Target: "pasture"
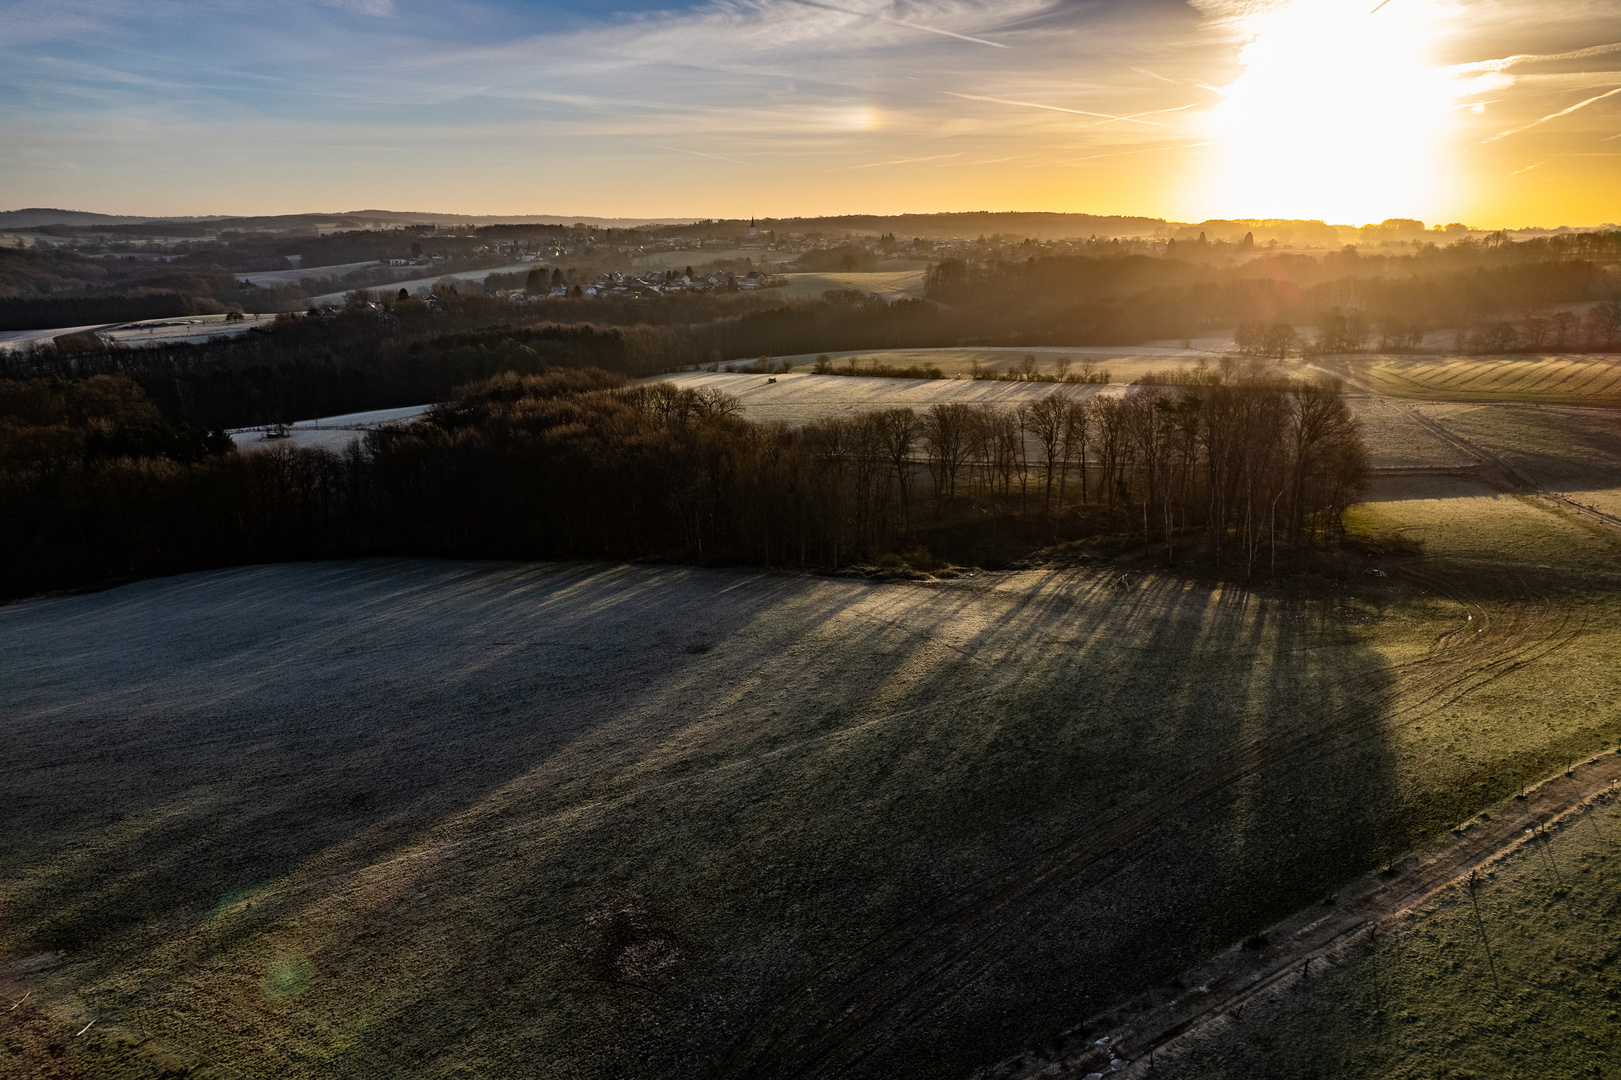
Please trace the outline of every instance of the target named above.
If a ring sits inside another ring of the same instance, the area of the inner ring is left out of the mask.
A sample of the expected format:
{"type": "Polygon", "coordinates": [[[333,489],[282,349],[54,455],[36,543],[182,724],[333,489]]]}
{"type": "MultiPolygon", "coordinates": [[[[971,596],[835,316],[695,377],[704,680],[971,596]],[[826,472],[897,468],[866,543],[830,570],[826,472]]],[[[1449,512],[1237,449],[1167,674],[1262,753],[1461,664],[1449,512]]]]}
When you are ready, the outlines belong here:
{"type": "Polygon", "coordinates": [[[188,1063],[277,1076],[482,1075],[630,1076],[962,1076],[1064,1030],[1113,1001],[1150,988],[1563,765],[1617,742],[1621,611],[1613,536],[1465,479],[1422,477],[1383,481],[1355,527],[1424,537],[1428,558],[1370,561],[1388,573],[1280,583],[1194,580],[1111,567],[979,575],[950,582],[878,584],[759,572],[589,565],[518,566],[399,561],[285,565],[197,574],[0,608],[11,676],[0,690],[4,796],[15,811],[0,862],[5,995],[27,1001],[15,1037],[90,1074],[188,1063]]]}
{"type": "Polygon", "coordinates": [[[1054,363],[1062,358],[1071,359],[1073,371],[1086,364],[1108,369],[1115,383],[1129,383],[1151,371],[1169,371],[1178,367],[1195,365],[1201,358],[1213,366],[1221,359],[1215,354],[1170,347],[1139,346],[1134,348],[1088,347],[1037,347],[1003,347],[861,350],[780,357],[800,368],[812,366],[820,355],[826,355],[841,368],[852,360],[859,367],[877,364],[903,368],[918,365],[937,365],[947,377],[969,377],[976,362],[988,373],[1010,373],[1028,357],[1034,358],[1039,373],[1046,375],[1054,374],[1054,363]]]}
{"type": "Polygon", "coordinates": [[[1334,358],[1331,365],[1383,394],[1419,400],[1555,404],[1621,405],[1621,356],[1563,354],[1538,356],[1363,356],[1334,358]]]}
{"type": "MultiPolygon", "coordinates": [[[[1113,561],[925,581],[869,581],[764,571],[574,563],[529,565],[393,560],[263,566],[188,575],[0,606],[8,678],[0,683],[0,798],[12,810],[0,848],[0,994],[16,1005],[5,1051],[27,1068],[93,1075],[502,1077],[966,1077],[1032,1054],[1117,1002],[1167,991],[1182,975],[1580,759],[1621,744],[1621,533],[1471,475],[1380,475],[1347,519],[1367,553],[1326,559],[1278,581],[1113,561]]],[[[1616,868],[1617,807],[1599,814],[1505,860],[1474,896],[1443,894],[1370,952],[1266,1001],[1156,1067],[1191,1077],[1323,1072],[1424,1076],[1508,1060],[1527,1075],[1575,1075],[1614,1056],[1589,1036],[1610,1020],[1616,868]],[[1507,991],[1482,966],[1482,923],[1507,991]]],[[[1621,447],[1600,410],[1426,403],[1423,415],[1551,488],[1621,490],[1621,447]]],[[[749,418],[796,423],[866,408],[1125,392],[1121,386],[685,372],[668,379],[735,393],[749,418]]],[[[1451,469],[1462,452],[1405,407],[1369,394],[1352,398],[1381,467],[1451,469]]]]}
{"type": "MultiPolygon", "coordinates": [[[[684,372],[654,377],[682,387],[719,389],[738,398],[743,416],[758,422],[782,422],[794,427],[823,417],[844,416],[879,408],[910,407],[921,411],[937,403],[956,402],[1014,407],[1039,400],[1055,393],[1081,398],[1125,393],[1125,385],[1119,384],[1068,384],[951,378],[927,380],[810,375],[801,372],[771,376],[736,373],[684,372]]],[[[1465,454],[1421,425],[1402,407],[1369,395],[1350,394],[1348,401],[1363,426],[1375,468],[1431,468],[1465,466],[1471,463],[1465,454]]],[[[861,353],[861,362],[917,363],[916,352],[861,353]]],[[[1111,367],[1154,363],[1159,371],[1166,367],[1158,358],[1103,358],[1095,362],[1111,367]]],[[[956,357],[936,360],[931,352],[928,362],[953,363],[956,357]]]]}
{"type": "Polygon", "coordinates": [[[909,407],[921,410],[937,403],[950,402],[1012,406],[1037,400],[1056,392],[1083,399],[1112,388],[1099,385],[1024,383],[954,379],[922,380],[786,374],[771,376],[734,373],[684,372],[654,377],[685,389],[719,389],[737,398],[743,416],[758,423],[783,422],[796,427],[817,419],[894,407],[909,407]]]}
{"type": "Polygon", "coordinates": [[[856,290],[866,294],[875,294],[887,301],[924,296],[925,269],[909,269],[868,272],[802,272],[784,274],[790,284],[774,293],[785,299],[818,299],[827,290],[856,290]]]}
{"type": "Polygon", "coordinates": [[[1155,1075],[1223,1080],[1262,1075],[1323,1075],[1403,1080],[1444,1076],[1613,1076],[1618,1055],[1616,1002],[1621,996],[1616,960],[1616,919],[1621,903],[1621,806],[1613,796],[1603,796],[1564,820],[1531,834],[1503,860],[1409,915],[1387,924],[1375,938],[1332,963],[1319,963],[1310,977],[1247,1009],[1241,1022],[1221,1026],[1181,1054],[1161,1057],[1155,1075]]]}

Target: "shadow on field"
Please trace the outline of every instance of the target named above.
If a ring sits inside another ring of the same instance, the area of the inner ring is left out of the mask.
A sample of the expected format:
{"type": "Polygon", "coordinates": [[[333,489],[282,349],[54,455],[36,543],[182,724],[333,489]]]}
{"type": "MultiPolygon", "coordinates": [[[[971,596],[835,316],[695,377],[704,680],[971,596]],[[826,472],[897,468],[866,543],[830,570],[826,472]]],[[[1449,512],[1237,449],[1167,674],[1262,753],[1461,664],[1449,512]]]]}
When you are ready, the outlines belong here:
{"type": "Polygon", "coordinates": [[[1156,579],[1125,589],[1099,573],[1030,574],[915,587],[670,568],[372,562],[271,567],[191,576],[0,609],[0,641],[16,672],[0,691],[0,794],[16,809],[0,868],[4,956],[65,950],[56,979],[113,1024],[135,1022],[276,1075],[449,1075],[942,1077],[1000,1061],[1313,901],[1406,842],[1385,737],[1394,676],[1328,604],[1290,603],[1156,579]]]}
{"type": "MultiPolygon", "coordinates": [[[[729,1050],[727,1076],[931,1076],[963,1074],[1029,1046],[1034,1035],[1064,1031],[1111,1002],[1163,983],[1201,958],[1312,902],[1401,843],[1383,725],[1392,674],[1322,607],[1292,608],[1165,582],[1148,591],[1111,589],[1057,578],[1020,595],[961,650],[1007,672],[987,698],[916,719],[892,750],[869,744],[851,758],[896,757],[894,806],[884,813],[849,813],[845,800],[829,799],[824,829],[847,839],[835,862],[859,861],[864,848],[906,849],[908,893],[870,918],[871,937],[819,970],[781,981],[764,996],[777,1000],[729,1050]]],[[[815,786],[836,791],[855,770],[844,763],[819,775],[815,786]]],[[[873,880],[862,876],[834,906],[857,910],[873,880]]]]}

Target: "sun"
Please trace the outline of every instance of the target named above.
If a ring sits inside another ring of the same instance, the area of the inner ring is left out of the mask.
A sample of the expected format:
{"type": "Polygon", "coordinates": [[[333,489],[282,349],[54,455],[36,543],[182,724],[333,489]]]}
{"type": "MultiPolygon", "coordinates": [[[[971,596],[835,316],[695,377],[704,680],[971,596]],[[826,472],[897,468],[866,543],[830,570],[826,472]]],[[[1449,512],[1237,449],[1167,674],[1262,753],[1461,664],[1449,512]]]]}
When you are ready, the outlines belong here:
{"type": "Polygon", "coordinates": [[[1222,100],[1209,116],[1213,171],[1196,197],[1218,217],[1313,218],[1342,223],[1372,222],[1391,217],[1426,217],[1444,200],[1445,168],[1456,94],[1446,72],[1433,56],[1452,14],[1444,0],[1297,0],[1248,18],[1242,28],[1249,40],[1238,55],[1244,73],[1221,90],[1222,100]]]}

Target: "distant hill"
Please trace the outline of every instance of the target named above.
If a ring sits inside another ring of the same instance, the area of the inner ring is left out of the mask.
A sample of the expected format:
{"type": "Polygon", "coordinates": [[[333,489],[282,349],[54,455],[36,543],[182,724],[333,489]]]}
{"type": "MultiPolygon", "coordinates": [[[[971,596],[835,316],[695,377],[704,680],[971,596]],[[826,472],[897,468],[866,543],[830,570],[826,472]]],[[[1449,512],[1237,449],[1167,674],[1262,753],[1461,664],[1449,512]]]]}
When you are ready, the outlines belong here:
{"type": "Polygon", "coordinates": [[[12,211],[0,211],[0,228],[14,228],[23,229],[51,225],[63,225],[78,226],[122,224],[144,222],[152,219],[144,217],[118,216],[79,211],[47,208],[25,208],[12,211]]]}
{"type": "Polygon", "coordinates": [[[249,231],[360,230],[418,224],[449,224],[484,225],[503,223],[521,224],[580,223],[597,228],[685,224],[693,218],[608,218],[573,215],[475,215],[377,210],[250,216],[123,216],[49,208],[26,208],[0,212],[0,229],[26,229],[57,225],[77,227],[167,223],[192,225],[207,223],[216,229],[249,231]]]}
{"type": "Polygon", "coordinates": [[[1096,235],[1102,237],[1152,237],[1169,226],[1165,219],[1133,216],[1102,216],[1078,213],[980,211],[976,212],[890,215],[849,215],[809,218],[759,219],[760,228],[792,232],[851,232],[890,233],[907,237],[941,238],[1009,234],[1038,239],[1058,239],[1096,235]]]}

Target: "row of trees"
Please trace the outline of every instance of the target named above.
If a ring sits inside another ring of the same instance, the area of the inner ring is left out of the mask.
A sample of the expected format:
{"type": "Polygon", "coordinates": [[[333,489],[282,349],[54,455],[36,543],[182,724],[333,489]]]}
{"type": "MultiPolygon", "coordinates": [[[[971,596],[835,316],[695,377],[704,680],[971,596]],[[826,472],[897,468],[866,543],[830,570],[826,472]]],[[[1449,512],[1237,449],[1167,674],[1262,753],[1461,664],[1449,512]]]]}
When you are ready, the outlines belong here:
{"type": "MultiPolygon", "coordinates": [[[[1517,319],[1497,318],[1477,321],[1456,331],[1452,342],[1455,351],[1472,354],[1532,352],[1614,351],[1621,340],[1621,298],[1597,302],[1583,314],[1572,310],[1530,306],[1517,319]]],[[[1397,317],[1371,318],[1364,309],[1354,306],[1334,306],[1318,315],[1316,340],[1308,340],[1287,323],[1244,322],[1235,329],[1234,344],[1241,354],[1279,359],[1292,355],[1403,351],[1423,344],[1424,333],[1417,323],[1397,317]]]]}
{"type": "Polygon", "coordinates": [[[0,426],[0,592],[16,595],[132,573],[165,572],[265,559],[372,554],[529,558],[595,556],[835,566],[914,550],[942,527],[990,535],[1009,529],[1047,543],[1101,535],[1259,572],[1260,564],[1330,537],[1365,475],[1365,452],[1337,386],[1275,379],[1257,370],[1198,386],[1138,387],[1123,397],[1085,397],[1065,390],[1013,410],[948,402],[923,411],[888,409],[791,428],[748,422],[728,395],[656,383],[632,385],[603,371],[569,369],[488,379],[412,428],[379,432],[345,455],[302,449],[239,453],[205,433],[160,426],[134,384],[106,377],[77,395],[11,383],[0,397],[30,404],[0,426]]]}

